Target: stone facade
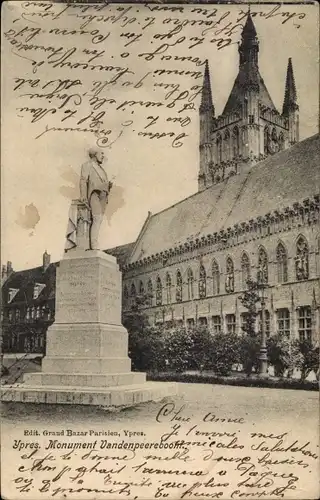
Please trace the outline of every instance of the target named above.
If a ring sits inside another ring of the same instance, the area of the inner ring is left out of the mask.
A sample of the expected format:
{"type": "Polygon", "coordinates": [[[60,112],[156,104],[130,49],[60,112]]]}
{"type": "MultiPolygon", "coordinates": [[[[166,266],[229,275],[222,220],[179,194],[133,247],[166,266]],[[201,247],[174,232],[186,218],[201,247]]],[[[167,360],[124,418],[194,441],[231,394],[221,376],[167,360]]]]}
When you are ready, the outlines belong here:
{"type": "Polygon", "coordinates": [[[239,300],[239,296],[246,288],[246,280],[250,277],[256,280],[258,272],[264,267],[268,286],[265,290],[266,304],[267,332],[285,331],[293,338],[308,338],[316,340],[320,330],[319,306],[320,302],[319,284],[320,260],[319,196],[311,200],[306,200],[304,205],[296,205],[290,209],[243,223],[227,231],[189,242],[177,247],[148,258],[146,262],[140,261],[125,266],[124,273],[123,308],[130,308],[135,298],[135,294],[149,292],[151,296],[149,304],[145,310],[152,324],[160,324],[165,323],[169,326],[173,321],[181,325],[207,324],[212,331],[241,332],[242,314],[246,312],[239,300]]]}
{"type": "Polygon", "coordinates": [[[299,111],[291,58],[288,63],[282,114],[277,111],[259,72],[258,65],[259,44],[256,31],[249,12],[239,46],[239,71],[221,117],[215,117],[208,61],[205,66],[202,96],[199,112],[200,118],[200,159],[198,193],[157,214],[149,215],[123,270],[123,308],[130,309],[137,294],[147,294],[148,300],[145,310],[152,324],[181,325],[207,324],[213,332],[241,332],[242,318],[246,311],[238,298],[245,289],[247,278],[257,279],[258,275],[263,276],[267,284],[265,291],[267,333],[285,332],[293,338],[307,338],[317,341],[320,328],[319,252],[320,248],[319,209],[319,136],[315,136],[299,143],[299,111]]]}
{"type": "Polygon", "coordinates": [[[239,71],[224,109],[221,115],[216,117],[211,90],[209,67],[208,61],[206,62],[201,103],[199,112],[200,116],[200,139],[199,143],[200,157],[200,167],[198,181],[199,192],[216,183],[222,182],[230,176],[235,175],[270,155],[288,148],[299,140],[299,111],[291,58],[288,63],[282,114],[277,110],[261,77],[258,64],[259,44],[256,31],[251,16],[249,12],[242,34],[239,50],[239,71]]]}

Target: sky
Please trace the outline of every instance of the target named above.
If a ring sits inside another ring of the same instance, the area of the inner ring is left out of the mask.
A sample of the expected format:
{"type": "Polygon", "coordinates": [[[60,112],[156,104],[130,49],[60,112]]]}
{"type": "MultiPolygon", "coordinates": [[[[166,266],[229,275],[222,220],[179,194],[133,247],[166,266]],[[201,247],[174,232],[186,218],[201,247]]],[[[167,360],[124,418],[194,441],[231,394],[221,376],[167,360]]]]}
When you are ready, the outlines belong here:
{"type": "MultiPolygon", "coordinates": [[[[29,53],[27,59],[18,54],[3,34],[23,23],[29,27],[42,27],[41,44],[49,43],[48,33],[49,27],[77,28],[79,24],[73,16],[56,21],[28,16],[23,19],[21,2],[9,2],[3,7],[2,48],[2,134],[1,163],[2,241],[1,262],[11,261],[15,270],[30,268],[41,264],[44,250],[49,251],[53,262],[62,259],[68,210],[72,198],[77,197],[77,179],[88,148],[94,145],[92,134],[73,132],[62,133],[56,132],[47,133],[36,139],[44,130],[45,124],[57,126],[53,116],[32,124],[25,112],[21,114],[16,108],[29,105],[21,91],[14,91],[15,78],[35,79],[70,78],[70,71],[63,69],[57,71],[44,66],[36,74],[32,72],[29,53]]],[[[155,213],[196,192],[199,162],[198,143],[199,138],[198,107],[201,99],[199,94],[194,101],[195,111],[190,111],[191,123],[185,127],[164,121],[170,116],[178,117],[176,110],[143,110],[136,108],[133,115],[131,108],[118,111],[109,106],[105,126],[112,128],[112,137],[116,137],[122,129],[122,136],[104,151],[108,159],[105,167],[114,186],[101,232],[100,245],[105,249],[136,240],[149,211],[155,213]],[[183,132],[188,135],[183,141],[183,147],[173,148],[169,138],[151,139],[139,136],[132,130],[144,130],[147,116],[157,112],[161,125],[153,130],[183,132]],[[134,124],[122,126],[132,119],[134,124]]],[[[286,5],[284,11],[297,14],[282,25],[283,16],[265,17],[271,6],[253,5],[251,9],[260,43],[259,62],[260,71],[276,107],[281,111],[288,58],[292,57],[293,66],[300,110],[300,140],[318,132],[318,91],[319,87],[318,52],[318,8],[314,6],[286,5]],[[264,16],[254,15],[255,11],[263,12],[264,16]]],[[[236,42],[220,51],[208,38],[198,47],[189,51],[184,43],[174,47],[173,53],[180,56],[190,54],[209,61],[213,99],[217,116],[222,111],[238,71],[238,56],[236,42]]],[[[139,12],[135,12],[135,33],[147,16],[155,16],[155,23],[139,42],[130,46],[130,63],[135,70],[137,78],[160,67],[159,58],[147,61],[136,56],[143,50],[151,49],[155,34],[163,31],[162,22],[169,14],[151,11],[141,5],[139,12]]],[[[87,35],[63,37],[64,47],[69,47],[76,42],[80,50],[104,48],[116,64],[124,63],[119,54],[123,51],[123,33],[133,31],[132,27],[114,23],[111,34],[104,44],[89,45],[87,35]]],[[[108,97],[151,100],[165,96],[163,90],[156,89],[148,80],[142,88],[134,89],[115,85],[108,93],[108,97]]],[[[194,80],[188,76],[163,79],[167,83],[180,83],[181,89],[190,89],[193,84],[201,85],[201,79],[194,80]]],[[[84,90],[89,90],[97,76],[76,70],[72,77],[81,79],[84,90]]],[[[178,61],[167,67],[203,71],[203,67],[178,61]]],[[[234,18],[238,16],[241,6],[217,6],[219,15],[229,10],[234,18]]],[[[183,30],[185,37],[201,36],[202,28],[195,26],[183,30]]],[[[195,19],[191,12],[193,5],[185,6],[181,19],[195,19]]],[[[101,23],[92,22],[89,29],[107,33],[110,24],[101,29],[101,23]]],[[[232,39],[237,42],[241,36],[238,31],[232,39]]],[[[60,44],[62,36],[50,37],[60,44]]],[[[172,19],[179,14],[170,13],[172,19]]]]}

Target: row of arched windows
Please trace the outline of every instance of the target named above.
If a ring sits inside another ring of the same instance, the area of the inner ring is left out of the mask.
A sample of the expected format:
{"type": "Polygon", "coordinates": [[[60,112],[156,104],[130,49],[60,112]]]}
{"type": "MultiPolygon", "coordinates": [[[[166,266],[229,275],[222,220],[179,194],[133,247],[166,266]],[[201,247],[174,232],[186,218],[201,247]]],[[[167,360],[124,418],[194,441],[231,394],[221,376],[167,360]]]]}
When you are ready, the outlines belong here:
{"type": "MultiPolygon", "coordinates": [[[[171,274],[167,272],[165,278],[165,283],[166,303],[169,304],[173,302],[182,302],[183,298],[183,284],[186,284],[187,295],[186,300],[191,300],[195,298],[194,294],[195,282],[194,274],[191,268],[188,268],[186,275],[186,282],[184,283],[180,269],[176,272],[175,287],[173,284],[171,274]]],[[[216,260],[214,259],[211,266],[211,276],[207,274],[206,268],[200,262],[197,282],[198,288],[198,298],[205,298],[207,295],[207,285],[208,279],[212,279],[212,295],[219,295],[221,291],[221,273],[220,268],[216,260]]],[[[307,280],[309,276],[309,248],[306,240],[302,235],[297,239],[296,250],[295,263],[296,281],[307,280]]],[[[277,279],[278,283],[286,283],[288,280],[288,258],[287,251],[283,243],[279,242],[276,249],[277,279]]],[[[269,280],[269,262],[266,250],[261,246],[258,252],[257,273],[256,279],[261,283],[267,284],[269,280]]],[[[233,293],[235,289],[235,270],[233,260],[229,255],[226,260],[225,269],[225,293],[233,293]]],[[[240,270],[241,268],[241,281],[242,289],[247,289],[247,282],[251,277],[251,263],[248,255],[245,251],[241,257],[240,270]]],[[[157,276],[155,286],[155,293],[156,305],[162,305],[164,297],[163,294],[163,284],[160,276],[157,276]]],[[[151,306],[154,292],[153,282],[150,278],[147,283],[147,305],[151,306]]],[[[137,293],[135,284],[132,282],[130,290],[130,298],[134,301],[137,293]]],[[[124,298],[126,302],[129,298],[129,291],[127,285],[124,286],[124,298]]],[[[139,294],[143,295],[145,291],[143,281],[139,282],[139,294]]]]}
{"type": "Polygon", "coordinates": [[[229,128],[222,134],[218,133],[216,139],[216,155],[217,163],[221,163],[223,159],[230,159],[239,156],[240,150],[240,134],[238,126],[235,126],[230,133],[229,128]]]}

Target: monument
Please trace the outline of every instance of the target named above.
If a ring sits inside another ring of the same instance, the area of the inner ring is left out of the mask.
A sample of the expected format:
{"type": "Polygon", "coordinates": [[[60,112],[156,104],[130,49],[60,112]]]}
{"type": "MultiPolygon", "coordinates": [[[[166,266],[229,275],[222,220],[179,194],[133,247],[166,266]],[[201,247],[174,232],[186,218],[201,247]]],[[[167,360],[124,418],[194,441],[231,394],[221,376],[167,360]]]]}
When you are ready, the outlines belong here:
{"type": "Polygon", "coordinates": [[[56,303],[55,322],[48,328],[46,354],[42,361],[42,372],[24,374],[23,382],[9,387],[3,386],[1,396],[2,401],[11,401],[36,403],[96,405],[106,407],[129,406],[142,402],[158,400],[176,393],[176,383],[146,382],[146,373],[131,372],[131,361],[128,355],[128,333],[121,323],[121,277],[116,258],[99,250],[98,241],[99,232],[112,186],[102,165],[104,157],[102,152],[90,149],[88,162],[84,163],[81,170],[80,187],[80,199],[71,201],[64,256],[57,269],[56,286],[56,303]]]}

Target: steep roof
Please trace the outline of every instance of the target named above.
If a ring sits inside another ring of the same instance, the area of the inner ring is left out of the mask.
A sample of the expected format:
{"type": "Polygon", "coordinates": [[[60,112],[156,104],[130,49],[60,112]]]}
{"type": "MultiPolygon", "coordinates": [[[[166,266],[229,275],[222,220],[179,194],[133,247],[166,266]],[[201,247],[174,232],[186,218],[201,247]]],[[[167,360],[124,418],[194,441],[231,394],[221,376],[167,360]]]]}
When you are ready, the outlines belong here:
{"type": "Polygon", "coordinates": [[[247,17],[241,36],[241,42],[238,49],[239,51],[239,71],[224,109],[222,115],[240,111],[244,93],[246,89],[254,88],[259,94],[259,99],[262,105],[271,109],[277,111],[259,71],[258,66],[258,62],[259,44],[255,27],[249,9],[247,17]]]}
{"type": "Polygon", "coordinates": [[[240,68],[232,89],[222,114],[223,115],[240,110],[244,91],[244,88],[250,85],[258,85],[259,89],[259,99],[261,104],[273,110],[277,111],[275,106],[263,80],[258,69],[252,70],[249,71],[246,67],[246,65],[240,68]]]}
{"type": "Polygon", "coordinates": [[[42,266],[25,270],[14,272],[7,278],[2,287],[3,304],[8,304],[8,294],[10,288],[19,290],[10,303],[10,305],[25,303],[40,303],[50,299],[54,299],[55,295],[55,289],[56,269],[59,263],[52,263],[44,270],[42,266]],[[34,285],[37,283],[45,285],[45,286],[37,299],[33,299],[34,285]]]}
{"type": "Polygon", "coordinates": [[[201,192],[195,194],[168,208],[150,217],[147,224],[139,238],[128,263],[147,257],[186,242],[188,239],[204,236],[266,214],[275,210],[279,210],[319,193],[320,179],[319,157],[320,151],[320,136],[317,134],[280,153],[271,156],[253,166],[249,169],[201,192]]]}
{"type": "Polygon", "coordinates": [[[117,261],[120,267],[124,266],[126,263],[135,243],[133,242],[131,243],[130,243],[115,247],[110,249],[104,250],[104,252],[113,256],[117,258],[117,261]]]}
{"type": "Polygon", "coordinates": [[[251,14],[249,9],[247,16],[247,17],[242,33],[242,38],[255,38],[257,34],[251,15],[251,14]]]}

